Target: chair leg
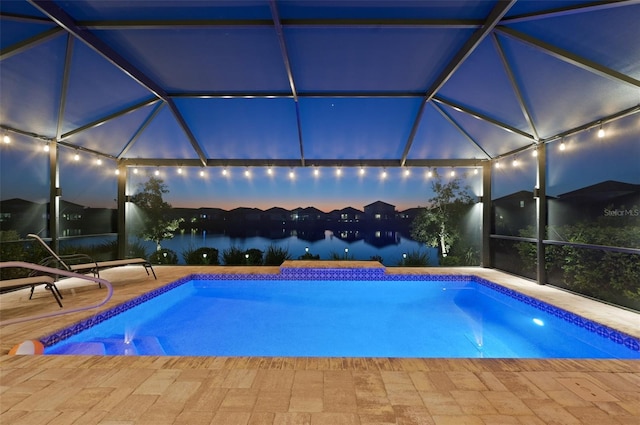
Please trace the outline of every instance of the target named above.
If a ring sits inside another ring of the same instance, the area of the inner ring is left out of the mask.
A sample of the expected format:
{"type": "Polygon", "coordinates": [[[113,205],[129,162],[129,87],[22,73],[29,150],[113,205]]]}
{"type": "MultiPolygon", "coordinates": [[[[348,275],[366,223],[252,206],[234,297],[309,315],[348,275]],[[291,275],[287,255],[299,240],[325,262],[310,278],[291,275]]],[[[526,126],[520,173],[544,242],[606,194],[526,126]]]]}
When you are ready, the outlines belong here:
{"type": "Polygon", "coordinates": [[[29,298],[31,301],[34,292],[35,286],[36,285],[31,285],[31,289],[29,298]]]}
{"type": "Polygon", "coordinates": [[[46,288],[50,290],[56,301],[61,308],[63,307],[63,306],[60,300],[62,296],[57,287],[55,284],[48,284],[47,283],[46,288]]]}

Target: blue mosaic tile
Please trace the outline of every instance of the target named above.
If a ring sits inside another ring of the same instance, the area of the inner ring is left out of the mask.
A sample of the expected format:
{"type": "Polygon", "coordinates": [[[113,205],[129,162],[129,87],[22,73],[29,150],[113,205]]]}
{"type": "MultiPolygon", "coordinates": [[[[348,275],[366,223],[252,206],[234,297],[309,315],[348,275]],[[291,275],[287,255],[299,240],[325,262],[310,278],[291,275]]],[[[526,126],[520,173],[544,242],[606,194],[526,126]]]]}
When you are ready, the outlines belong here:
{"type": "Polygon", "coordinates": [[[640,340],[601,324],[595,322],[568,311],[528,296],[513,290],[494,283],[485,279],[473,276],[473,280],[478,283],[502,294],[523,302],[542,311],[546,312],[574,325],[587,330],[602,338],[610,339],[635,351],[640,351],[640,340]]]}

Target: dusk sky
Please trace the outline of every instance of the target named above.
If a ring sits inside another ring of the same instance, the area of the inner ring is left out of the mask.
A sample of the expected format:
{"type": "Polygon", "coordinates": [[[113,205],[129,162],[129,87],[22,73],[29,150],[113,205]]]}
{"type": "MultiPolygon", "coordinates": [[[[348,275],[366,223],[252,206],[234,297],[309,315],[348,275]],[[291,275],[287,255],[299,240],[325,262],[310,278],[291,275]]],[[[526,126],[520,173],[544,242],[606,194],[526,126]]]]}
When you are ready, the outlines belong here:
{"type": "MultiPolygon", "coordinates": [[[[277,206],[289,209],[299,207],[314,206],[325,212],[350,206],[359,209],[378,200],[395,205],[398,211],[427,204],[427,200],[432,196],[431,181],[426,175],[428,168],[411,168],[408,177],[400,167],[386,169],[387,177],[382,179],[383,168],[365,168],[365,174],[361,176],[358,168],[343,168],[339,177],[334,167],[319,167],[319,176],[314,176],[313,167],[273,168],[273,175],[268,175],[266,167],[228,168],[228,176],[223,176],[221,167],[199,168],[184,168],[183,174],[178,174],[176,167],[162,167],[157,169],[170,191],[164,199],[176,207],[215,207],[225,209],[240,207],[253,207],[264,209],[277,206]],[[289,171],[295,172],[295,178],[289,178],[289,171]],[[204,178],[198,174],[202,169],[205,173],[204,178]],[[245,176],[245,171],[250,171],[250,177],[245,176]]],[[[560,152],[557,143],[550,143],[548,153],[548,185],[550,194],[556,195],[608,180],[615,180],[630,183],[640,183],[640,143],[633,139],[593,141],[594,134],[587,132],[566,141],[567,150],[560,152]]],[[[1,145],[0,199],[20,198],[45,203],[48,195],[48,158],[39,145],[24,137],[13,137],[11,145],[1,145]]],[[[72,150],[60,148],[60,179],[64,200],[92,207],[115,207],[116,181],[114,174],[115,162],[106,161],[101,165],[94,164],[96,158],[84,155],[78,163],[72,160],[72,150]]],[[[514,168],[511,157],[502,161],[501,167],[493,170],[493,199],[522,190],[530,191],[535,184],[535,161],[528,150],[515,157],[518,165],[514,168]]],[[[481,172],[475,175],[472,168],[455,168],[458,177],[465,173],[469,176],[466,181],[476,196],[481,193],[481,172]]],[[[138,183],[146,181],[157,168],[141,168],[137,175],[130,171],[129,192],[135,193],[138,183]]],[[[631,132],[634,126],[640,126],[638,117],[629,117],[631,125],[626,131],[631,132]]],[[[447,180],[452,168],[439,168],[438,172],[447,180]]],[[[611,125],[609,137],[613,138],[622,127],[611,125]]]]}

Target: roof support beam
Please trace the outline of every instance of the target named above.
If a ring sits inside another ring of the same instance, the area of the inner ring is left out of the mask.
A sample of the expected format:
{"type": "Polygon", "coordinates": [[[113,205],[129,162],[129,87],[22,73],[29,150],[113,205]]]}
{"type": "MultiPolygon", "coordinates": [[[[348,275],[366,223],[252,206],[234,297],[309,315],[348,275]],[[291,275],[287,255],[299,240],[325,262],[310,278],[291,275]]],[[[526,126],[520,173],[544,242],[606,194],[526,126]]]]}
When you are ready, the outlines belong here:
{"type": "Polygon", "coordinates": [[[58,113],[56,133],[56,140],[61,139],[65,111],[66,107],[66,103],[70,73],[74,39],[70,34],[67,34],[67,42],[65,56],[65,61],[63,73],[61,92],[58,113]]]}
{"type": "Polygon", "coordinates": [[[493,29],[513,5],[517,0],[511,0],[509,1],[498,1],[481,28],[475,31],[444,69],[425,94],[415,119],[409,136],[405,146],[401,161],[402,166],[406,162],[408,154],[421,122],[425,106],[440,89],[446,83],[459,67],[493,29]]]}
{"type": "Polygon", "coordinates": [[[558,59],[598,75],[614,80],[614,81],[629,84],[640,89],[640,81],[628,75],[619,72],[560,48],[510,28],[500,26],[495,29],[508,36],[526,43],[558,59]]]}
{"type": "Polygon", "coordinates": [[[174,102],[168,95],[163,88],[135,67],[109,46],[100,39],[94,34],[78,25],[67,13],[54,2],[42,0],[28,0],[32,5],[48,16],[61,27],[82,41],[99,54],[104,57],[160,99],[167,103],[174,115],[178,123],[182,128],[203,164],[206,164],[206,157],[202,149],[189,128],[174,102]]]}
{"type": "Polygon", "coordinates": [[[145,120],[132,137],[127,143],[120,153],[118,154],[117,159],[121,160],[131,148],[143,132],[158,114],[164,105],[162,102],[158,102],[151,113],[145,120]]]}
{"type": "MultiPolygon", "coordinates": [[[[316,19],[287,19],[279,20],[282,26],[293,27],[363,27],[377,28],[384,27],[401,27],[454,29],[467,28],[479,28],[484,23],[480,20],[464,19],[425,19],[405,18],[353,19],[334,19],[318,18],[316,19]]],[[[198,19],[166,20],[150,19],[148,20],[115,20],[77,21],[79,26],[90,29],[162,29],[231,27],[235,28],[272,27],[273,21],[266,19],[198,19]]]]}
{"type": "Polygon", "coordinates": [[[270,0],[269,4],[275,29],[279,43],[282,56],[289,83],[295,106],[296,119],[298,136],[301,162],[302,167],[305,165],[304,148],[301,124],[300,119],[300,114],[297,91],[292,70],[285,38],[283,32],[281,23],[275,0],[270,0]]]}
{"type": "Polygon", "coordinates": [[[440,105],[434,102],[430,103],[443,117],[463,135],[475,148],[482,152],[486,159],[490,159],[491,157],[480,145],[477,141],[472,138],[470,134],[463,129],[448,113],[442,109],[440,105]]]}
{"type": "MultiPolygon", "coordinates": [[[[385,167],[392,168],[401,166],[399,159],[307,159],[304,168],[315,167],[385,167]]],[[[278,167],[295,168],[300,167],[300,161],[296,159],[208,159],[206,167],[278,167]]],[[[124,166],[157,167],[170,167],[174,166],[187,167],[199,167],[203,165],[196,159],[137,158],[127,158],[119,161],[118,164],[124,166]]],[[[477,159],[414,159],[405,161],[404,167],[476,167],[485,160],[477,159]]]]}
{"type": "Polygon", "coordinates": [[[493,32],[492,37],[497,51],[502,61],[503,65],[516,96],[516,98],[524,116],[528,123],[534,137],[537,142],[540,138],[533,122],[532,115],[525,101],[519,86],[516,80],[511,66],[505,54],[501,44],[497,36],[493,32]]]}
{"type": "Polygon", "coordinates": [[[14,44],[5,48],[0,51],[0,60],[4,60],[23,52],[37,45],[53,39],[62,33],[62,29],[58,27],[54,27],[27,39],[14,44]]]}
{"type": "Polygon", "coordinates": [[[107,116],[98,119],[85,125],[70,131],[59,136],[59,139],[62,140],[69,138],[80,133],[84,131],[95,127],[103,124],[111,120],[124,115],[151,104],[158,102],[159,99],[151,98],[137,104],[116,112],[107,116]]]}
{"type": "Polygon", "coordinates": [[[434,96],[432,101],[446,105],[459,111],[470,115],[476,118],[494,125],[499,128],[506,131],[510,132],[535,141],[536,139],[532,135],[525,132],[519,129],[494,119],[486,115],[459,104],[453,102],[440,97],[436,97],[434,96]]]}
{"type": "Polygon", "coordinates": [[[607,9],[615,7],[626,6],[640,3],[638,0],[604,0],[585,4],[579,4],[538,12],[536,12],[509,17],[502,20],[501,24],[509,24],[529,21],[570,15],[579,13],[590,12],[607,9]]]}

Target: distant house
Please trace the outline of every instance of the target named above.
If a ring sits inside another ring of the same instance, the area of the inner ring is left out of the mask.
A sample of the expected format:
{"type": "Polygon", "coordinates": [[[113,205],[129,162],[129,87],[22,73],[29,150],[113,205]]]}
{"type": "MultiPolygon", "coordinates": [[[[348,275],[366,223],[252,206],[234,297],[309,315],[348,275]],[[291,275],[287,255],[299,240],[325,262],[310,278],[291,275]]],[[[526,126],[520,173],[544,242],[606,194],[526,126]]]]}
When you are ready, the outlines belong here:
{"type": "Polygon", "coordinates": [[[364,213],[366,217],[371,220],[391,220],[396,218],[396,213],[395,206],[381,201],[377,201],[364,206],[364,213]]]}
{"type": "Polygon", "coordinates": [[[640,223],[640,184],[633,184],[616,181],[605,181],[596,184],[559,195],[549,206],[549,224],[556,225],[571,224],[582,221],[593,221],[601,218],[612,223],[622,222],[621,219],[636,220],[640,223]]]}
{"type": "Polygon", "coordinates": [[[259,222],[262,217],[263,211],[257,208],[240,207],[230,210],[226,214],[227,218],[231,221],[252,222],[259,222]]]}
{"type": "Polygon", "coordinates": [[[493,225],[492,233],[509,236],[520,236],[520,230],[536,223],[536,200],[532,191],[526,191],[522,190],[496,199],[492,201],[493,213],[493,225]]]}
{"type": "Polygon", "coordinates": [[[297,221],[321,221],[326,218],[326,214],[318,209],[314,207],[306,207],[299,209],[295,210],[295,214],[297,215],[297,221]]]}
{"type": "Polygon", "coordinates": [[[345,223],[352,223],[359,222],[363,217],[363,212],[352,207],[347,207],[339,210],[335,210],[331,213],[333,218],[335,216],[335,221],[345,223]]]}
{"type": "Polygon", "coordinates": [[[407,222],[410,223],[426,208],[420,207],[413,207],[415,208],[410,208],[402,211],[397,214],[398,218],[403,222],[407,222]]]}
{"type": "Polygon", "coordinates": [[[290,211],[280,207],[273,207],[268,209],[263,212],[263,216],[265,220],[278,222],[285,223],[290,220],[290,211]]]}
{"type": "Polygon", "coordinates": [[[41,233],[48,228],[47,219],[47,203],[37,203],[18,198],[5,200],[0,202],[0,230],[4,231],[8,231],[12,230],[17,232],[20,238],[24,238],[29,233],[41,233]]]}

